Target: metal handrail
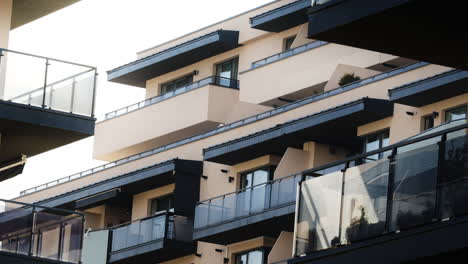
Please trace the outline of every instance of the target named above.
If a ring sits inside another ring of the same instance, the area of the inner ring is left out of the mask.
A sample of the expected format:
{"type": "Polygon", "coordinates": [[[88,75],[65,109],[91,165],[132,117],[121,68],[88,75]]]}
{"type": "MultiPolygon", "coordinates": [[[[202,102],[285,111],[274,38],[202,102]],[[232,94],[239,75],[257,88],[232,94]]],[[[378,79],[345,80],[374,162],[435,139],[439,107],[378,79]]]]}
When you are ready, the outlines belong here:
{"type": "Polygon", "coordinates": [[[181,145],[205,138],[240,126],[249,124],[296,108],[301,106],[327,98],[330,96],[345,92],[376,81],[380,81],[386,78],[389,78],[402,73],[420,68],[429,65],[427,62],[417,62],[416,63],[405,65],[387,72],[384,72],[368,78],[362,79],[359,81],[327,91],[285,105],[247,118],[242,119],[218,128],[178,141],[159,147],[124,158],[74,174],[27,189],[20,192],[20,196],[22,196],[42,190],[53,186],[96,173],[105,169],[111,168],[115,166],[129,162],[181,145]]]}
{"type": "Polygon", "coordinates": [[[326,45],[331,43],[329,43],[325,41],[320,41],[318,40],[284,51],[278,53],[259,60],[252,62],[251,67],[248,71],[251,70],[267,65],[280,60],[312,50],[326,45]],[[278,58],[273,60],[272,59],[276,57],[278,58]]]}
{"type": "Polygon", "coordinates": [[[30,207],[34,209],[35,207],[51,211],[55,211],[70,214],[74,214],[82,216],[86,215],[85,214],[81,212],[73,211],[60,208],[56,208],[43,206],[35,204],[30,204],[16,201],[3,199],[0,199],[0,202],[10,203],[20,205],[24,206],[23,207],[15,208],[16,209],[10,211],[0,212],[0,215],[6,213],[12,212],[12,211],[20,209],[24,209],[30,207]]]}
{"type": "Polygon", "coordinates": [[[89,68],[96,70],[97,69],[96,67],[78,63],[62,60],[48,57],[37,55],[32,54],[23,52],[16,51],[3,48],[0,48],[0,56],[3,56],[2,51],[4,51],[18,54],[37,58],[46,60],[59,62],[62,63],[69,64],[82,67],[89,68]]]}
{"type": "Polygon", "coordinates": [[[220,198],[224,198],[231,195],[240,193],[245,192],[250,189],[252,189],[257,188],[262,186],[271,185],[277,182],[279,182],[283,181],[287,179],[293,178],[301,175],[303,173],[297,173],[295,174],[294,174],[283,177],[269,181],[249,187],[232,192],[224,194],[214,197],[201,201],[197,202],[197,205],[207,203],[205,202],[210,202],[213,200],[219,199],[220,198]]]}
{"type": "Polygon", "coordinates": [[[150,98],[144,100],[134,104],[110,112],[105,115],[105,120],[106,120],[120,116],[140,109],[160,102],[174,97],[181,94],[203,87],[207,85],[216,85],[228,88],[239,89],[239,81],[235,79],[232,79],[219,76],[211,76],[191,83],[183,87],[177,89],[173,91],[150,98]],[[222,84],[222,80],[223,81],[229,82],[229,85],[222,84]]]}
{"type": "Polygon", "coordinates": [[[114,230],[121,227],[130,225],[133,223],[139,222],[150,219],[165,215],[167,217],[175,215],[173,212],[167,211],[162,211],[164,212],[160,212],[153,215],[138,219],[134,220],[124,223],[114,226],[105,229],[112,230],[114,230]]]}

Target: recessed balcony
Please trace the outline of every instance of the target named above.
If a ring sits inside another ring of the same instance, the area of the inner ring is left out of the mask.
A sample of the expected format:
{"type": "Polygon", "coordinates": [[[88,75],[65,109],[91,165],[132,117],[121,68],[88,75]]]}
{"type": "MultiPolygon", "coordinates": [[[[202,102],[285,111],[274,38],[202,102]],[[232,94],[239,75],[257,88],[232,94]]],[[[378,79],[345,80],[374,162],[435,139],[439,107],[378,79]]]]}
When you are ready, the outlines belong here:
{"type": "Polygon", "coordinates": [[[113,112],[106,115],[107,119],[97,124],[96,129],[94,156],[99,159],[114,160],[171,143],[202,133],[220,126],[270,109],[269,107],[239,102],[239,81],[216,76],[212,76],[193,83],[169,93],[161,95],[113,112]]]}
{"type": "Polygon", "coordinates": [[[325,174],[310,170],[300,185],[296,226],[295,253],[296,258],[288,263],[342,263],[346,261],[358,261],[362,263],[409,263],[417,259],[465,249],[468,242],[466,236],[459,235],[468,231],[468,208],[465,202],[468,198],[467,186],[468,152],[467,124],[465,120],[458,120],[429,131],[391,146],[329,165],[331,166],[342,165],[343,170],[325,174]],[[395,252],[391,258],[381,258],[390,251],[395,252]]]}
{"type": "MultiPolygon", "coordinates": [[[[96,86],[96,68],[89,66],[0,48],[0,132],[1,136],[0,147],[0,169],[18,160],[23,156],[30,157],[93,135],[94,131],[94,98],[96,86]]],[[[14,176],[14,174],[0,175],[0,181],[14,176]]]]}

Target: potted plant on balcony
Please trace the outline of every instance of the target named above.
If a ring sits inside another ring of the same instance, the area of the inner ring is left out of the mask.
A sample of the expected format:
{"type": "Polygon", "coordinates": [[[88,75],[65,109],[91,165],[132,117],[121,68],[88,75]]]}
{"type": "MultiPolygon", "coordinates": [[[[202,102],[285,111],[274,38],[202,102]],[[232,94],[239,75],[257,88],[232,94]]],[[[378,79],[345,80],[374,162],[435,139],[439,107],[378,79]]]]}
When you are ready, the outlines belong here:
{"type": "Polygon", "coordinates": [[[358,76],[354,73],[348,74],[350,73],[345,73],[341,78],[339,82],[339,85],[342,86],[358,81],[362,78],[358,76]]]}

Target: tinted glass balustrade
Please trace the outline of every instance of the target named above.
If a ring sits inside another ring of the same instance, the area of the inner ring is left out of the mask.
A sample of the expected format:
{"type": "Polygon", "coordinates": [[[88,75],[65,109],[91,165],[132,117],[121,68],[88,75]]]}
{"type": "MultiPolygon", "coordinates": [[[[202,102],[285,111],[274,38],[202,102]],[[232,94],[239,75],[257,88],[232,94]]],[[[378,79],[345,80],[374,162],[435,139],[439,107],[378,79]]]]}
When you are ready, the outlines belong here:
{"type": "Polygon", "coordinates": [[[29,54],[0,48],[0,99],[6,101],[50,109],[92,117],[94,114],[94,102],[96,83],[97,70],[95,67],[29,54]]]}
{"type": "Polygon", "coordinates": [[[111,253],[123,250],[148,243],[164,239],[172,239],[180,241],[191,241],[191,239],[193,228],[193,220],[191,220],[186,217],[173,215],[173,213],[164,213],[166,212],[157,214],[156,215],[117,226],[110,229],[112,238],[111,249],[111,253]]]}
{"type": "Polygon", "coordinates": [[[212,76],[192,83],[185,86],[169,92],[163,94],[159,96],[153,97],[129,106],[116,110],[105,115],[105,119],[110,119],[142,108],[148,106],[152,105],[176,96],[193,90],[199,88],[203,87],[207,85],[215,85],[223,87],[235,89],[239,89],[239,81],[234,79],[225,78],[220,76],[212,76]]]}
{"type": "Polygon", "coordinates": [[[84,219],[82,215],[74,212],[24,204],[11,201],[0,200],[0,251],[16,254],[74,263],[79,263],[81,259],[81,254],[83,235],[83,227],[84,219]]]}
{"type": "Polygon", "coordinates": [[[468,139],[467,132],[468,126],[464,120],[454,128],[452,123],[441,127],[452,127],[441,131],[440,127],[431,134],[426,132],[423,136],[417,137],[371,153],[383,153],[383,158],[373,162],[364,162],[365,156],[347,160],[344,165],[346,169],[317,177],[309,177],[301,183],[297,216],[295,246],[295,255],[297,256],[353,243],[390,233],[409,229],[450,218],[468,214],[468,139]]]}
{"type": "Polygon", "coordinates": [[[293,204],[295,204],[297,184],[301,180],[301,175],[294,175],[255,186],[208,200],[200,202],[196,205],[195,229],[198,229],[214,225],[220,224],[224,222],[244,217],[261,212],[266,210],[293,204]]]}

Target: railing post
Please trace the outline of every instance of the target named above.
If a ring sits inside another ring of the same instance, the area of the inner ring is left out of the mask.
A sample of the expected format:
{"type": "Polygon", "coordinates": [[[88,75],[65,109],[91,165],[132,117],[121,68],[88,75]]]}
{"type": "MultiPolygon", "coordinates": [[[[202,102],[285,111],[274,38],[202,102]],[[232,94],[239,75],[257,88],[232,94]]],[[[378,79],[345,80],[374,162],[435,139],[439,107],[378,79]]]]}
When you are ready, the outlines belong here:
{"type": "Polygon", "coordinates": [[[36,215],[36,208],[37,207],[33,206],[32,211],[32,215],[31,232],[30,242],[29,246],[28,253],[29,256],[33,256],[33,252],[34,236],[35,231],[36,215]]]}
{"type": "Polygon", "coordinates": [[[441,139],[437,144],[438,144],[438,163],[436,179],[436,190],[435,209],[435,213],[434,218],[439,219],[437,220],[442,220],[443,215],[442,202],[442,193],[441,186],[443,186],[443,182],[442,177],[444,171],[446,146],[447,134],[442,134],[441,139]]]}
{"type": "Polygon", "coordinates": [[[70,113],[73,113],[74,103],[75,88],[76,84],[76,78],[73,78],[72,81],[72,87],[71,98],[70,109],[70,113]]]}
{"type": "Polygon", "coordinates": [[[45,70],[44,83],[43,90],[42,107],[45,108],[46,106],[45,101],[46,97],[46,93],[48,73],[48,68],[50,64],[49,63],[49,59],[46,59],[45,70]]]}
{"type": "Polygon", "coordinates": [[[384,233],[386,233],[390,232],[390,226],[392,218],[393,202],[392,204],[393,198],[393,192],[394,186],[393,186],[395,174],[394,173],[394,167],[395,157],[397,154],[397,148],[393,148],[392,150],[392,154],[388,157],[389,161],[388,181],[387,188],[387,197],[386,216],[384,233]]]}
{"type": "Polygon", "coordinates": [[[64,235],[63,222],[60,222],[59,225],[60,226],[59,230],[58,247],[57,255],[57,259],[59,262],[62,258],[62,247],[64,239],[64,235]]]}
{"type": "Polygon", "coordinates": [[[344,202],[345,188],[346,172],[349,167],[349,162],[348,160],[345,164],[345,168],[341,170],[342,174],[342,184],[341,188],[340,207],[339,219],[338,228],[338,234],[339,244],[342,244],[342,231],[343,211],[343,206],[344,202]]]}
{"type": "Polygon", "coordinates": [[[98,74],[96,69],[95,72],[94,76],[93,91],[92,99],[91,112],[91,117],[95,117],[94,113],[95,109],[96,92],[97,82],[98,74]]]}

